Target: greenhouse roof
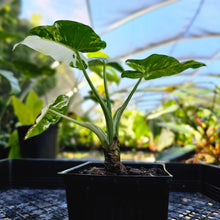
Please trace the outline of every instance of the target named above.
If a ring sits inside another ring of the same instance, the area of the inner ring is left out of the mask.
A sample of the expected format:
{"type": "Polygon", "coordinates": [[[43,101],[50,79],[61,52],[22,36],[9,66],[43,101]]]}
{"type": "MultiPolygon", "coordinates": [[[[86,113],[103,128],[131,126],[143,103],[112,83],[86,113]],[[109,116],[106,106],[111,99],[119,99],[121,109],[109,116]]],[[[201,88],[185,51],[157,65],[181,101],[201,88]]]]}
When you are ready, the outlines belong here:
{"type": "Polygon", "coordinates": [[[199,61],[204,62],[207,66],[195,71],[186,71],[181,75],[148,82],[147,85],[151,87],[173,85],[179,85],[190,82],[194,83],[199,87],[204,87],[213,88],[220,83],[220,0],[195,0],[191,1],[187,0],[122,0],[116,1],[104,0],[67,0],[63,1],[43,0],[34,1],[22,0],[22,12],[21,17],[29,18],[32,13],[40,13],[43,17],[42,22],[45,24],[52,24],[55,20],[64,19],[79,21],[87,24],[93,27],[96,32],[107,42],[107,47],[104,51],[112,58],[116,58],[120,60],[124,60],[128,58],[143,58],[153,53],[158,53],[173,56],[182,61],[193,59],[199,61]]]}

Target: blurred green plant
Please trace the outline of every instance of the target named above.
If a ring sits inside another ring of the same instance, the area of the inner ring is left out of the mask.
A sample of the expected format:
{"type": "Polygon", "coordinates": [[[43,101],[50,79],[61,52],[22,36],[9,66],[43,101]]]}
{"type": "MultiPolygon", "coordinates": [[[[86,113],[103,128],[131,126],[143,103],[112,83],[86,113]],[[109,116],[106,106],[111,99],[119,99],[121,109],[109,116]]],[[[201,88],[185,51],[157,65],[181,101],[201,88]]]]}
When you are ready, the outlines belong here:
{"type": "MultiPolygon", "coordinates": [[[[149,143],[149,139],[150,131],[146,120],[143,112],[134,108],[130,110],[126,110],[123,115],[120,122],[120,129],[121,127],[119,139],[121,147],[121,150],[125,150],[129,151],[130,150],[134,151],[138,149],[142,149],[143,150],[148,147],[149,143]]],[[[100,143],[98,139],[95,134],[88,129],[84,128],[85,127],[78,126],[74,123],[70,121],[66,120],[62,120],[59,124],[60,138],[59,136],[60,144],[60,149],[66,150],[65,149],[77,151],[78,150],[84,150],[101,149],[100,143]]],[[[67,116],[79,121],[85,122],[89,122],[93,123],[93,120],[87,116],[80,117],[72,113],[68,112],[67,116]]],[[[103,129],[105,129],[105,126],[101,119],[96,119],[96,124],[103,129]]]]}
{"type": "MultiPolygon", "coordinates": [[[[37,116],[40,112],[42,107],[43,107],[43,100],[39,98],[35,92],[34,91],[30,91],[24,101],[24,102],[19,99],[15,96],[12,96],[12,104],[14,112],[18,120],[18,123],[16,123],[16,127],[21,126],[29,125],[33,125],[37,116]]],[[[20,151],[18,134],[17,129],[14,129],[10,135],[9,139],[8,140],[7,146],[10,146],[9,156],[7,157],[12,158],[20,158],[20,151]]]]}
{"type": "Polygon", "coordinates": [[[53,61],[52,59],[30,50],[26,48],[19,48],[16,52],[12,52],[13,45],[23,37],[32,26],[29,21],[19,18],[21,4],[21,0],[12,0],[8,1],[5,1],[0,4],[0,148],[11,146],[10,143],[16,143],[11,140],[17,135],[13,134],[17,120],[11,102],[12,95],[23,101],[28,94],[33,88],[39,95],[43,95],[55,86],[56,82],[54,76],[56,70],[50,67],[53,61]]]}
{"type": "Polygon", "coordinates": [[[191,161],[196,162],[203,161],[203,162],[219,164],[220,162],[220,155],[219,142],[220,138],[219,133],[220,127],[219,115],[220,117],[219,100],[219,89],[218,85],[215,89],[200,88],[191,85],[191,86],[184,89],[176,90],[174,93],[177,99],[168,101],[164,105],[147,116],[148,120],[154,120],[154,124],[159,131],[157,135],[161,136],[161,130],[165,129],[172,133],[173,137],[170,143],[161,148],[156,143],[153,147],[154,151],[161,152],[157,157],[157,160],[173,160],[191,152],[195,152],[195,156],[187,161],[191,161]]]}
{"type": "MultiPolygon", "coordinates": [[[[25,110],[19,102],[19,98],[22,102],[28,95],[30,90],[35,88],[35,86],[39,84],[38,79],[44,78],[47,75],[55,75],[55,69],[53,69],[48,66],[39,67],[32,63],[24,61],[15,61],[9,65],[13,68],[14,72],[2,69],[0,69],[0,83],[1,87],[0,96],[0,139],[2,146],[8,146],[8,138],[15,128],[15,125],[17,120],[15,116],[19,110],[30,123],[30,119],[33,121],[29,124],[33,124],[35,118],[28,117],[35,112],[34,109],[23,111],[25,110]],[[20,71],[21,78],[14,77],[16,71],[20,71]],[[16,102],[17,108],[14,103],[14,109],[12,108],[11,103],[12,99],[15,104],[16,102]],[[30,79],[32,83],[27,83],[30,79]],[[26,111],[31,111],[30,114],[26,111]],[[17,112],[14,113],[15,108],[17,112]]],[[[31,99],[35,100],[33,96],[31,99]]],[[[30,105],[27,106],[30,108],[30,105]]],[[[33,92],[29,93],[33,94],[33,92]]],[[[36,117],[36,115],[33,116],[36,117]]]]}
{"type": "Polygon", "coordinates": [[[124,146],[131,150],[143,149],[148,147],[149,146],[149,142],[150,130],[147,124],[147,122],[145,116],[143,112],[134,108],[130,109],[132,110],[125,110],[120,122],[120,133],[119,140],[122,146],[124,146]]]}
{"type": "Polygon", "coordinates": [[[31,91],[27,96],[25,101],[24,104],[21,100],[14,96],[12,96],[12,103],[14,111],[18,119],[19,124],[23,126],[24,125],[33,125],[35,122],[36,117],[40,114],[40,112],[43,107],[43,100],[39,98],[35,92],[33,91],[31,91]]]}

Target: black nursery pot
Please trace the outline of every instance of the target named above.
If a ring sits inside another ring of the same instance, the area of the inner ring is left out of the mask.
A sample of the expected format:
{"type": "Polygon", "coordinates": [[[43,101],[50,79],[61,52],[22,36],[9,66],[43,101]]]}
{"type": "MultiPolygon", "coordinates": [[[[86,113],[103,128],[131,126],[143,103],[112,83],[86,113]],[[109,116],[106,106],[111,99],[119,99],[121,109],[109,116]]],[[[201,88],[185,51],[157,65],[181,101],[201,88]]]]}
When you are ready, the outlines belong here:
{"type": "Polygon", "coordinates": [[[22,158],[49,158],[53,159],[56,158],[57,152],[58,143],[57,142],[58,126],[56,125],[52,125],[54,126],[51,126],[45,131],[39,135],[30,138],[26,140],[24,140],[24,138],[28,130],[31,126],[21,126],[17,128],[18,132],[20,149],[20,153],[22,158]]]}
{"type": "Polygon", "coordinates": [[[63,175],[65,184],[69,218],[71,220],[75,219],[86,220],[163,220],[168,220],[168,214],[169,188],[172,177],[166,170],[162,164],[127,164],[127,165],[138,168],[139,167],[145,167],[147,168],[158,167],[165,171],[165,176],[154,176],[132,175],[94,175],[77,173],[77,171],[90,167],[103,167],[103,164],[99,163],[90,163],[88,162],[61,172],[59,174],[63,175]]]}

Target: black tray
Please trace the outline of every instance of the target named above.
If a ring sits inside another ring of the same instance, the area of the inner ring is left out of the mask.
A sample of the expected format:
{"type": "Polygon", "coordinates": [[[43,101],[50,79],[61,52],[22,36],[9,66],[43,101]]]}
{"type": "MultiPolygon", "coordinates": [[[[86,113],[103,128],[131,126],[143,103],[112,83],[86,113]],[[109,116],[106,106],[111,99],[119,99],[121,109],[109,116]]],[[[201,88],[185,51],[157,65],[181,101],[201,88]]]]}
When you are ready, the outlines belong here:
{"type": "Polygon", "coordinates": [[[167,170],[174,176],[173,181],[171,185],[171,191],[186,192],[200,192],[215,200],[219,202],[220,200],[220,167],[218,166],[211,165],[207,164],[195,164],[173,163],[167,163],[166,166],[167,170]]]}
{"type": "Polygon", "coordinates": [[[81,164],[86,161],[76,160],[67,160],[45,159],[5,159],[0,161],[0,188],[19,188],[23,187],[36,188],[47,188],[45,189],[54,188],[64,188],[63,180],[57,173],[70,167],[81,164]]]}
{"type": "MultiPolygon", "coordinates": [[[[4,159],[0,161],[0,189],[7,188],[20,188],[24,187],[35,188],[64,188],[63,178],[57,174],[59,172],[63,170],[67,169],[85,162],[85,160],[81,160],[41,159],[4,159]]],[[[171,191],[182,192],[200,192],[219,202],[220,202],[220,167],[204,164],[195,164],[173,163],[166,163],[166,168],[173,176],[173,180],[171,184],[171,191]]]]}

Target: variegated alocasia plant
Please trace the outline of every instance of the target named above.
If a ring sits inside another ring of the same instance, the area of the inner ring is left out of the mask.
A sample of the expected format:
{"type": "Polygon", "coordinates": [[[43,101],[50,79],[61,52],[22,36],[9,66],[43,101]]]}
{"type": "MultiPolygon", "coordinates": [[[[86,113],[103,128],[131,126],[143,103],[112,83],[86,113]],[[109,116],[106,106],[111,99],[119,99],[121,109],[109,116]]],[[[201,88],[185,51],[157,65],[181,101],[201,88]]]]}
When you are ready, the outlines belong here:
{"type": "Polygon", "coordinates": [[[125,166],[121,163],[120,156],[119,139],[118,141],[119,131],[119,124],[122,114],[142,80],[148,80],[171,75],[177,74],[189,68],[198,68],[205,65],[202,63],[191,60],[181,63],[177,60],[175,58],[164,55],[154,54],[144,59],[130,59],[126,61],[126,64],[131,67],[132,70],[123,71],[121,76],[124,77],[137,79],[136,83],[123,103],[116,112],[112,112],[111,101],[109,96],[108,85],[106,75],[106,67],[108,60],[104,57],[94,57],[95,60],[103,65],[103,76],[105,92],[105,97],[103,98],[98,92],[87,72],[89,62],[83,54],[91,52],[97,52],[106,47],[106,43],[95,33],[93,29],[86,25],[77,22],[65,20],[60,20],[55,22],[52,26],[39,26],[31,29],[24,40],[16,45],[22,44],[51,57],[58,61],[65,61],[72,67],[80,69],[84,75],[91,89],[102,109],[104,114],[106,125],[106,132],[94,124],[87,122],[83,122],[77,121],[64,115],[68,105],[69,97],[65,95],[61,95],[56,99],[54,103],[46,107],[42,110],[41,114],[36,120],[36,122],[26,135],[26,139],[40,133],[47,129],[51,123],[55,123],[62,117],[68,119],[81,126],[88,128],[96,134],[100,141],[103,147],[105,158],[105,169],[109,172],[120,173],[125,171],[125,166]]]}

